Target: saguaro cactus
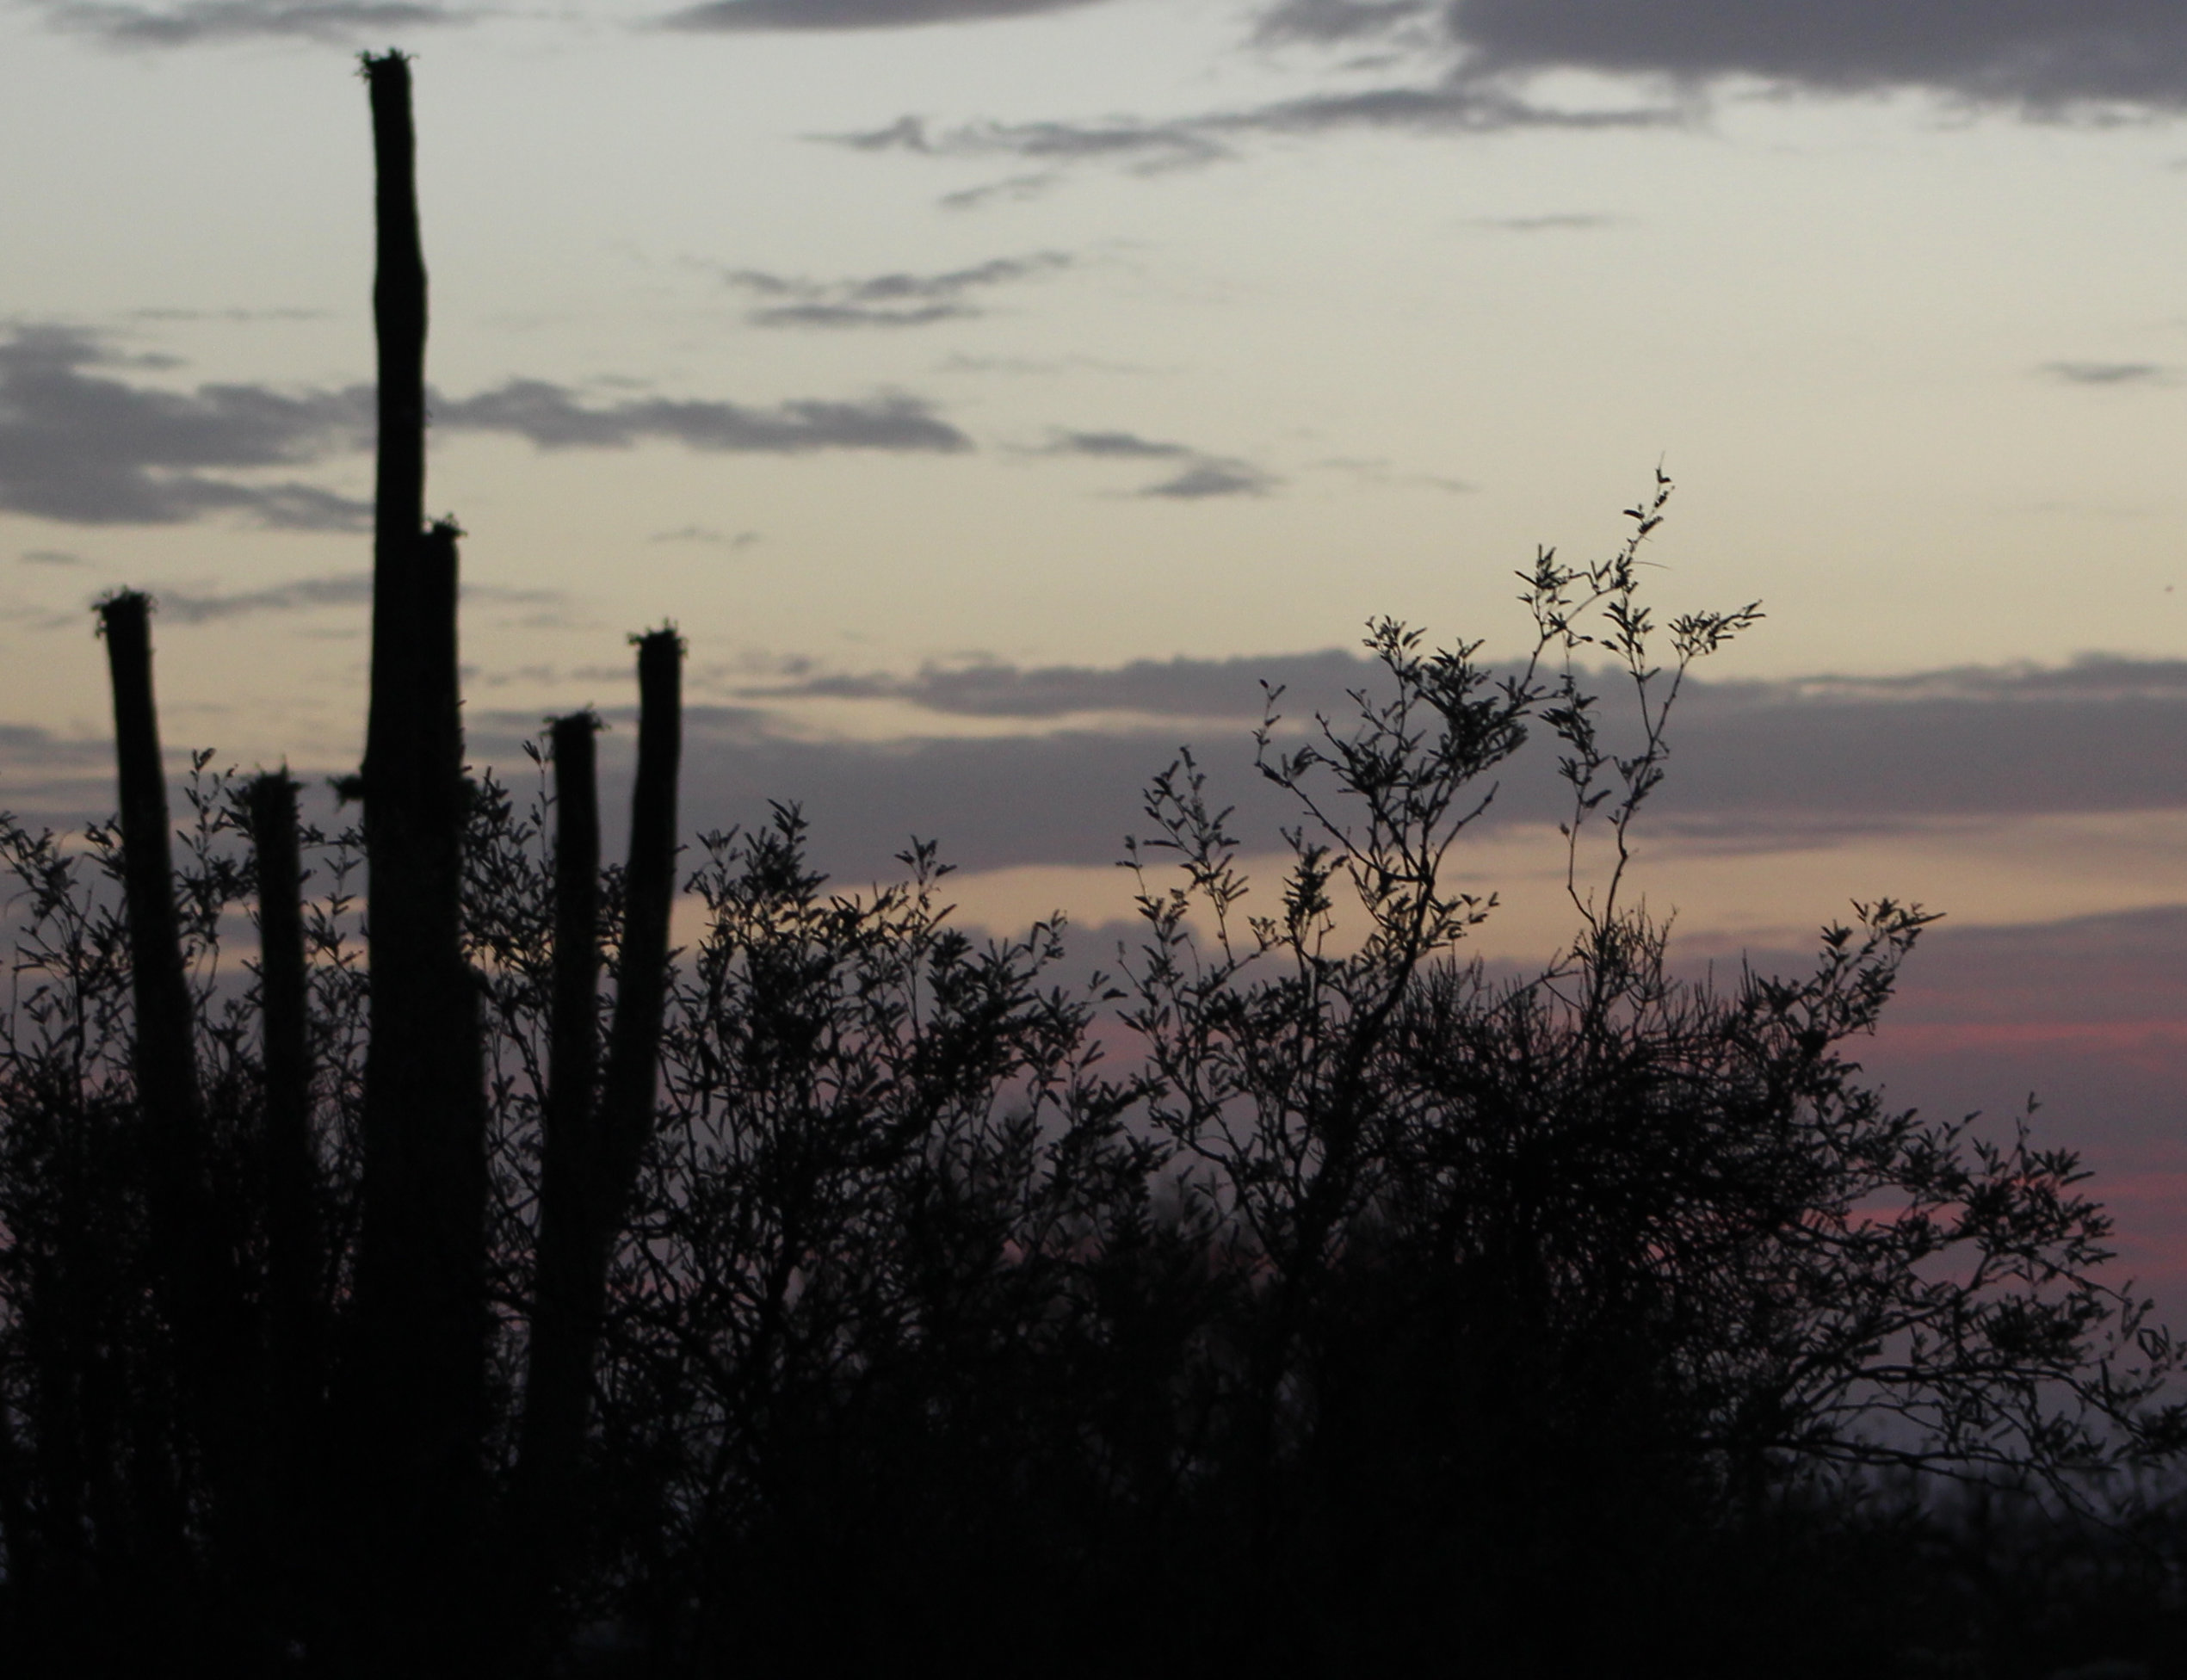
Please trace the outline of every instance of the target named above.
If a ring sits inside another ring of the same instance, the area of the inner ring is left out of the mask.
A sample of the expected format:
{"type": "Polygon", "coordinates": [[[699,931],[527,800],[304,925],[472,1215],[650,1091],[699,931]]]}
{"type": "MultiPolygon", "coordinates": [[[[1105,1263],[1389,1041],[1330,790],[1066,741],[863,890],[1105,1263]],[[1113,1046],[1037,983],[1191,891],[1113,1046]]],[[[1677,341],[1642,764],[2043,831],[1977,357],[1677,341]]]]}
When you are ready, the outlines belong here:
{"type": "Polygon", "coordinates": [[[538,1586],[552,1575],[570,1540],[569,1485],[584,1436],[605,1303],[608,1271],[652,1124],[667,979],[669,924],[674,893],[675,819],[681,738],[681,640],[671,628],[639,638],[639,734],[617,991],[607,1065],[595,1104],[596,951],[594,942],[598,840],[591,716],[558,720],[553,732],[559,818],[552,1085],[547,1105],[534,1310],[522,1436],[521,1515],[537,1528],[530,1536],[538,1586]]]}
{"type": "Polygon", "coordinates": [[[156,1141],[161,1195],[176,1214],[188,1201],[201,1166],[201,1121],[193,1041],[193,1013],[181,952],[164,778],[152,685],[148,597],[136,591],[121,591],[105,600],[99,609],[108,657],[114,701],[126,895],[136,1020],[135,1067],[139,1096],[156,1141]]]}
{"type": "Polygon", "coordinates": [[[426,282],[417,227],[408,62],[392,53],[366,59],[378,166],[375,318],[379,343],[380,401],[370,705],[363,772],[371,973],[371,1034],[366,1067],[364,1191],[349,1410],[361,1473],[361,1537],[383,1580],[392,1640],[413,1659],[465,1614],[479,1491],[486,1309],[484,1295],[485,1115],[477,988],[462,954],[461,871],[464,810],[456,631],[458,529],[448,522],[423,528],[426,282]]]}
{"type": "Polygon", "coordinates": [[[551,731],[556,802],[555,905],[549,1089],[545,1107],[540,1225],[521,1460],[527,1505],[537,1510],[559,1504],[563,1478],[581,1441],[590,1379],[587,1312],[590,1212],[600,1165],[597,1132],[599,838],[595,739],[597,720],[590,712],[555,720],[551,731]]]}
{"type": "Polygon", "coordinates": [[[548,1599],[569,1553],[570,1478],[582,1445],[590,1390],[590,1363],[596,1329],[591,1236],[601,1155],[597,1129],[600,849],[596,744],[598,719],[589,711],[553,720],[556,825],[549,1081],[544,1108],[539,1227],[520,1452],[509,1558],[523,1620],[540,1640],[547,1637],[548,1599]]]}
{"type": "Polygon", "coordinates": [[[651,1134],[666,991],[670,923],[675,889],[676,818],[681,747],[681,681],[683,643],[674,629],[665,627],[637,639],[640,707],[639,750],[625,886],[625,916],[617,973],[617,995],[602,1089],[602,1202],[596,1230],[599,1274],[603,1288],[607,1252],[625,1216],[646,1141],[651,1134]]]}
{"type": "Polygon", "coordinates": [[[250,1329],[226,1232],[215,1223],[207,1182],[205,1123],[194,1045],[194,1009],[182,953],[167,803],[152,683],[148,597],[122,590],[102,602],[99,612],[108,654],[115,719],[125,895],[135,1014],[134,1075],[146,1136],[147,1198],[158,1281],[176,1332],[176,1368],[187,1422],[202,1449],[213,1494],[213,1538],[228,1566],[244,1567],[256,1542],[256,1409],[249,1384],[250,1329]]]}
{"type": "Polygon", "coordinates": [[[397,722],[396,713],[406,706],[407,692],[390,679],[404,673],[408,639],[388,632],[405,629],[410,606],[406,592],[389,586],[407,578],[423,517],[427,291],[415,189],[415,145],[408,60],[392,52],[362,62],[370,96],[376,165],[374,318],[378,353],[378,398],[372,714],[368,727],[368,767],[374,739],[397,722]]]}

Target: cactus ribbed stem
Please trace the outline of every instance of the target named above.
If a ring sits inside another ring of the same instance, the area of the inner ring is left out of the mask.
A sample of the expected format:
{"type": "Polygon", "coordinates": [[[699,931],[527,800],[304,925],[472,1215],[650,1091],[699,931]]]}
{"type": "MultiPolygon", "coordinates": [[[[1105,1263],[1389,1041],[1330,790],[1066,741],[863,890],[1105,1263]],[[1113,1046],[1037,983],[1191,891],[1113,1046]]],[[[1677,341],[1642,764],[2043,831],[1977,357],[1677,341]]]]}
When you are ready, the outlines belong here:
{"type": "Polygon", "coordinates": [[[230,1565],[244,1568],[259,1540],[258,1434],[248,1379],[250,1347],[248,1319],[226,1232],[215,1220],[207,1179],[205,1121],[195,1053],[195,1007],[185,973],[171,853],[171,837],[152,682],[148,597],[124,590],[102,602],[99,611],[108,655],[115,720],[125,899],[135,1012],[134,1075],[145,1129],[148,1207],[158,1282],[174,1326],[183,1416],[202,1449],[213,1498],[213,1539],[230,1565]]]}
{"type": "Polygon", "coordinates": [[[477,985],[462,949],[463,787],[457,629],[458,531],[451,522],[423,528],[425,279],[417,228],[408,62],[392,53],[366,59],[378,165],[378,265],[374,293],[380,374],[371,697],[363,775],[371,969],[371,1028],[365,1079],[363,1208],[347,1416],[356,1450],[359,1541],[371,1563],[359,1590],[379,1597],[388,1620],[388,1661],[432,1665],[462,1646],[473,1625],[488,1314],[485,1294],[485,1100],[477,985]]]}
{"type": "Polygon", "coordinates": [[[589,711],[555,720],[551,728],[556,810],[554,936],[548,1089],[544,1107],[539,1232],[516,1500],[525,1587],[534,1601],[549,1589],[565,1551],[570,1479],[581,1447],[590,1399],[598,1288],[591,1281],[600,1153],[596,1095],[599,1065],[599,832],[596,739],[599,720],[589,711]]]}
{"type": "Polygon", "coordinates": [[[668,938],[675,884],[675,825],[681,741],[682,640],[671,628],[639,638],[640,720],[616,998],[596,1108],[590,1103],[590,1028],[578,1028],[575,1016],[594,990],[588,892],[573,877],[597,855],[590,718],[560,720],[555,726],[558,799],[562,806],[558,879],[554,1087],[550,1097],[531,1371],[523,1432],[522,1515],[538,1527],[528,1539],[540,1580],[550,1579],[570,1541],[569,1482],[581,1449],[606,1301],[607,1275],[652,1126],[668,977],[668,938]],[[565,997],[571,1036],[563,1048],[565,997]]]}
{"type": "Polygon", "coordinates": [[[645,1144],[651,1134],[666,991],[670,923],[675,889],[676,818],[682,735],[682,639],[672,628],[660,629],[639,639],[639,740],[625,887],[626,901],[615,1006],[600,1101],[605,1200],[598,1232],[604,1281],[605,1252],[624,1217],[645,1144]]]}
{"type": "Polygon", "coordinates": [[[136,1073],[140,1102],[155,1134],[169,1196],[186,1196],[201,1167],[201,1123],[193,1041],[193,1012],[183,970],[173,874],[168,808],[152,684],[148,598],[141,593],[124,590],[99,607],[112,679],[127,904],[136,1016],[136,1073]]]}

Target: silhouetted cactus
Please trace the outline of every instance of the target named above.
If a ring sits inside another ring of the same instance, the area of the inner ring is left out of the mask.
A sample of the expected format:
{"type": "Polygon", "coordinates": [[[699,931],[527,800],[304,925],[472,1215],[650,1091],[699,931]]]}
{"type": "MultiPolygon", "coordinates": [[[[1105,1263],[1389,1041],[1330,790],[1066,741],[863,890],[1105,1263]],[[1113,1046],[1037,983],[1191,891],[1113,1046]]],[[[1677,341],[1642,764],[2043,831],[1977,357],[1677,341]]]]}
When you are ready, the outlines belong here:
{"type": "Polygon", "coordinates": [[[590,1389],[590,1359],[596,1327],[596,1286],[589,1282],[600,1156],[596,1101],[599,1065],[599,835],[596,740],[599,720],[590,711],[555,720],[552,730],[556,824],[549,1084],[544,1105],[539,1231],[520,1461],[519,1521],[546,1529],[528,1535],[533,1573],[550,1577],[555,1567],[568,1476],[581,1444],[590,1389]]]}
{"type": "Polygon", "coordinates": [[[409,701],[406,690],[388,680],[402,674],[408,655],[404,636],[387,633],[405,630],[410,602],[388,584],[407,576],[423,510],[427,289],[415,191],[415,150],[408,60],[392,52],[362,61],[370,97],[376,167],[374,317],[378,353],[378,420],[375,500],[375,583],[372,734],[376,735],[409,701]]]}
{"type": "MultiPolygon", "coordinates": [[[[170,1220],[182,1220],[195,1212],[203,1141],[194,1041],[194,1013],[181,950],[164,779],[152,684],[148,596],[127,590],[108,598],[98,608],[108,657],[114,701],[125,887],[135,1011],[135,1059],[139,1096],[158,1160],[155,1192],[170,1220]]],[[[170,1263],[182,1268],[180,1256],[170,1256],[170,1263]]]]}
{"type": "Polygon", "coordinates": [[[550,1578],[569,1542],[568,1488],[583,1441],[614,1245],[624,1226],[643,1148],[652,1132],[667,984],[669,926],[675,891],[675,825],[681,742],[681,638],[666,627],[637,639],[641,712],[616,994],[607,1064],[594,1106],[596,954],[593,942],[598,843],[592,732],[597,725],[589,713],[558,720],[553,732],[559,809],[552,1048],[530,1373],[524,1417],[522,1504],[540,1519],[538,1568],[550,1578]]]}
{"type": "Polygon", "coordinates": [[[375,318],[379,344],[380,404],[370,707],[362,780],[370,917],[371,1033],[365,1084],[364,1220],[357,1275],[357,1336],[349,1397],[361,1450],[366,1541],[405,1577],[395,1592],[421,1603],[419,1628],[436,1623],[431,1601],[461,1595],[478,1511],[486,1311],[484,1295],[485,1124],[476,989],[461,948],[461,837],[465,804],[457,663],[457,528],[447,522],[423,529],[426,284],[417,228],[407,61],[395,52],[367,59],[378,169],[375,318]]]}
{"type": "Polygon", "coordinates": [[[595,1234],[602,1282],[607,1248],[623,1220],[643,1146],[651,1131],[668,977],[668,941],[675,889],[676,817],[682,737],[682,639],[671,627],[639,638],[639,732],[615,1008],[601,1096],[603,1183],[595,1234]]]}
{"type": "MultiPolygon", "coordinates": [[[[108,597],[97,608],[108,658],[115,725],[124,900],[134,1016],[132,1064],[145,1140],[145,1185],[155,1280],[178,1334],[183,1406],[193,1424],[229,1442],[212,1390],[224,1374],[212,1344],[213,1278],[203,1172],[204,1134],[195,1048],[195,1014],[182,953],[165,785],[152,682],[148,596],[125,590],[108,597]]],[[[177,1509],[170,1518],[177,1532],[160,1543],[176,1544],[182,1519],[177,1509]]]]}

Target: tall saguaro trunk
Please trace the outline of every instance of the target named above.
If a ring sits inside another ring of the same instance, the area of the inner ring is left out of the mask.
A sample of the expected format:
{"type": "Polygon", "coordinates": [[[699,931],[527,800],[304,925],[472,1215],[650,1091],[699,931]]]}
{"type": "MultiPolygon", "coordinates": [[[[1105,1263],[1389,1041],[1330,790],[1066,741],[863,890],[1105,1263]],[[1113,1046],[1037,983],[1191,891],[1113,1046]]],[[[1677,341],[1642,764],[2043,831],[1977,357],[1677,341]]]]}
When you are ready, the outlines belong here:
{"type": "Polygon", "coordinates": [[[616,997],[607,1065],[596,1102],[597,954],[594,936],[598,843],[591,716],[557,720],[553,732],[558,807],[556,936],[551,1079],[542,1166],[541,1217],[520,1466],[519,1518],[533,1526],[526,1539],[534,1594],[549,1588],[576,1538],[571,1486],[584,1436],[604,1315],[608,1272],[652,1127],[666,991],[669,929],[674,892],[676,807],[681,743],[681,639],[669,628],[639,638],[639,734],[616,997]]]}
{"type": "Polygon", "coordinates": [[[553,720],[556,825],[549,1080],[544,1107],[539,1226],[518,1472],[511,1515],[510,1560],[519,1621],[529,1627],[535,1651],[551,1645],[552,1595],[570,1550],[571,1482],[584,1431],[590,1387],[590,1230],[600,1163],[597,1128],[600,849],[596,740],[599,720],[589,711],[553,720]]]}
{"type": "Polygon", "coordinates": [[[126,899],[136,1022],[135,1070],[139,1101],[154,1139],[155,1194],[166,1224],[195,1210],[202,1165],[202,1121],[193,1044],[194,1013],[183,971],[164,778],[152,685],[148,597],[126,590],[107,599],[99,608],[108,656],[114,711],[126,899]]]}
{"type": "Polygon", "coordinates": [[[135,1014],[134,1075],[145,1133],[146,1188],[158,1282],[173,1325],[182,1420],[201,1447],[213,1498],[209,1515],[217,1567],[232,1579],[255,1570],[262,1481],[255,1475],[256,1413],[248,1381],[251,1337],[232,1251],[216,1220],[207,1178],[206,1121],[195,1065],[193,1002],[184,971],[167,802],[152,682],[148,597],[124,590],[102,602],[99,610],[108,655],[114,712],[126,907],[135,1014]]]}
{"type": "Polygon", "coordinates": [[[366,59],[378,167],[375,317],[379,343],[380,403],[370,707],[363,771],[371,974],[364,1125],[364,1220],[360,1246],[351,1401],[362,1494],[359,1516],[395,1659],[424,1662],[472,1613],[484,1399],[485,1113],[477,987],[463,957],[461,919],[463,789],[456,634],[457,528],[423,522],[425,281],[417,225],[408,62],[392,53],[366,59]]]}
{"type": "Polygon", "coordinates": [[[594,716],[587,713],[555,720],[551,731],[556,803],[554,935],[548,1093],[544,1113],[540,1226],[520,1464],[527,1516],[542,1515],[560,1504],[566,1475],[582,1437],[590,1384],[590,1202],[596,1192],[600,1153],[597,1133],[599,839],[594,716]]]}
{"type": "Polygon", "coordinates": [[[207,1244],[204,1121],[194,1049],[194,1011],[182,954],[167,799],[152,681],[148,597],[126,590],[105,600],[98,608],[108,658],[114,705],[127,919],[135,1019],[133,1072],[145,1133],[146,1192],[158,1281],[176,1328],[183,1402],[195,1427],[212,1419],[208,1386],[216,1372],[207,1337],[212,1325],[213,1286],[207,1244]]]}
{"type": "Polygon", "coordinates": [[[604,1280],[605,1251],[624,1218],[645,1143],[651,1133],[667,985],[668,942],[674,892],[677,783],[680,767],[683,641],[674,629],[665,627],[637,639],[640,709],[639,749],[625,887],[624,925],[617,974],[617,994],[601,1098],[605,1203],[598,1231],[604,1280]]]}

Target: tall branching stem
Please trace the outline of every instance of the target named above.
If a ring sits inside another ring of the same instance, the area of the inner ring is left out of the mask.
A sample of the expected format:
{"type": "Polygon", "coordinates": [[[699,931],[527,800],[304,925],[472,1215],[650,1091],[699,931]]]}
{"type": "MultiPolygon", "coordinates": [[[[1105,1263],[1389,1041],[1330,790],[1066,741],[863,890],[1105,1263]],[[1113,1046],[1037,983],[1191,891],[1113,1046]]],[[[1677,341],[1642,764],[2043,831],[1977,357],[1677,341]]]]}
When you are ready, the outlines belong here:
{"type": "Polygon", "coordinates": [[[207,1183],[205,1120],[195,1047],[195,1006],[186,975],[171,855],[171,838],[151,672],[148,597],[122,590],[98,608],[108,654],[114,711],[125,899],[134,1010],[133,1072],[145,1134],[154,1265],[176,1338],[182,1406],[205,1453],[214,1494],[214,1539],[233,1557],[250,1547],[252,1529],[245,1463],[255,1433],[246,1373],[250,1342],[232,1256],[214,1219],[207,1183]]]}
{"type": "Polygon", "coordinates": [[[617,973],[617,995],[602,1095],[601,1133],[604,1152],[603,1200],[596,1229],[602,1284],[607,1250],[623,1219],[652,1125],[667,986],[670,923],[675,891],[676,818],[682,735],[682,639],[671,627],[639,638],[639,741],[627,871],[624,928],[617,973]]]}
{"type": "Polygon", "coordinates": [[[205,1282],[193,1277],[187,1236],[201,1214],[203,1138],[193,1035],[194,1012],[182,955],[164,778],[152,684],[148,597],[126,590],[109,598],[100,608],[113,688],[127,912],[136,1022],[134,1054],[139,1100],[152,1139],[154,1214],[164,1228],[164,1263],[186,1294],[205,1282]]]}
{"type": "Polygon", "coordinates": [[[539,1237],[520,1465],[519,1519],[535,1529],[527,1539],[542,1569],[551,1570],[555,1547],[535,1529],[559,1516],[584,1430],[593,1325],[587,1314],[590,1219],[588,1206],[600,1165],[596,1102],[599,1059],[599,833],[595,715],[587,712],[554,720],[552,729],[556,824],[549,1084],[545,1105],[539,1237]]]}
{"type": "Polygon", "coordinates": [[[575,1539],[571,1485],[584,1441],[615,1244],[623,1226],[652,1122],[667,991],[670,922],[674,897],[683,642],[666,627],[638,639],[640,715],[621,942],[608,1063],[595,1104],[598,825],[591,715],[559,719],[553,728],[558,808],[552,1049],[529,1376],[523,1419],[519,1518],[533,1526],[525,1537],[533,1593],[550,1588],[575,1539]]]}
{"type": "Polygon", "coordinates": [[[370,708],[363,775],[371,947],[371,1037],[366,1072],[364,1197],[352,1391],[366,1472],[364,1543],[406,1578],[387,1584],[412,1610],[394,1640],[428,1637],[442,1614],[460,1617],[480,1497],[486,1310],[484,1294],[485,1121],[478,991],[462,948],[461,866],[465,806],[457,657],[457,528],[447,522],[423,529],[426,284],[418,233],[407,61],[394,54],[367,59],[378,170],[375,318],[379,343],[380,401],[370,708]]]}

